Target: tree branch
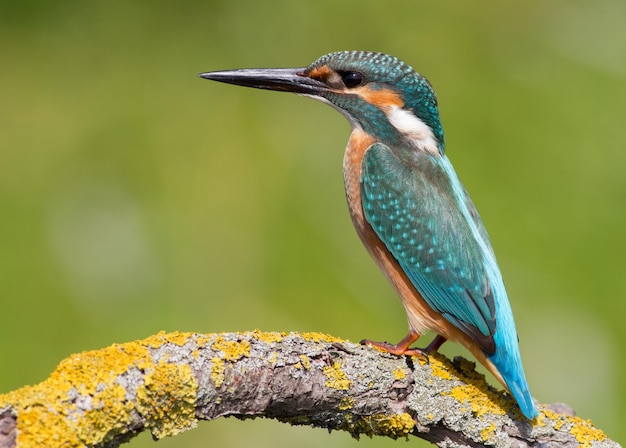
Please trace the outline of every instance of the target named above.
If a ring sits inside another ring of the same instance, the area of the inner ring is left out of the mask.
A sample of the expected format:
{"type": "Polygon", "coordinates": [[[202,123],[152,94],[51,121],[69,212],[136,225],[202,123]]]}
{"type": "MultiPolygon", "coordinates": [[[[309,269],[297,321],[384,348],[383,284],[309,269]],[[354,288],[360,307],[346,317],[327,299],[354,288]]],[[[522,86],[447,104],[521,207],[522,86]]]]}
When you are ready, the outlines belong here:
{"type": "Polygon", "coordinates": [[[147,339],[74,355],[63,361],[47,380],[35,386],[28,386],[0,396],[0,447],[83,446],[115,447],[148,429],[156,440],[195,428],[198,420],[210,420],[225,416],[274,418],[292,424],[347,431],[357,438],[360,434],[399,437],[418,436],[442,447],[536,447],[619,447],[589,422],[542,406],[539,417],[531,423],[522,416],[510,395],[490,387],[470,362],[460,358],[451,361],[437,353],[427,359],[398,357],[319,333],[295,334],[264,333],[256,331],[240,334],[160,333],[147,339]]]}

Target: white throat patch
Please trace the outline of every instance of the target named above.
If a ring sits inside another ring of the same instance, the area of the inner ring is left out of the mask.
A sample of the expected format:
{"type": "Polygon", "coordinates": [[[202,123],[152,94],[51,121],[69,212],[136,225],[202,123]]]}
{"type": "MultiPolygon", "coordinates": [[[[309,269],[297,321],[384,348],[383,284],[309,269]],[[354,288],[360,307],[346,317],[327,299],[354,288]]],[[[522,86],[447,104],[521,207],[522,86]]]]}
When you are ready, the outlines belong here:
{"type": "Polygon", "coordinates": [[[440,155],[440,153],[437,141],[430,127],[410,111],[394,105],[384,109],[387,118],[392,125],[403,135],[409,140],[419,149],[435,155],[440,155]]]}

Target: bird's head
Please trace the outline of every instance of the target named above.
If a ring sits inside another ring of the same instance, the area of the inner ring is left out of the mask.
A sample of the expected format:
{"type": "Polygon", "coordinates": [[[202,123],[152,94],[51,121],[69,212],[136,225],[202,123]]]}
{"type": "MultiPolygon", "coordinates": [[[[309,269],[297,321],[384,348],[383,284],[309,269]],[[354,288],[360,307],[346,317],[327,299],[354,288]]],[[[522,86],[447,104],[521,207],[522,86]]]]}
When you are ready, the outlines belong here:
{"type": "Polygon", "coordinates": [[[314,98],[330,104],[346,116],[354,128],[363,130],[377,140],[396,145],[409,144],[417,149],[433,153],[443,154],[444,138],[435,94],[428,81],[399,59],[385,54],[361,51],[344,51],[324,55],[305,68],[287,69],[243,69],[202,73],[201,77],[227,83],[270,90],[287,91],[314,98]]]}

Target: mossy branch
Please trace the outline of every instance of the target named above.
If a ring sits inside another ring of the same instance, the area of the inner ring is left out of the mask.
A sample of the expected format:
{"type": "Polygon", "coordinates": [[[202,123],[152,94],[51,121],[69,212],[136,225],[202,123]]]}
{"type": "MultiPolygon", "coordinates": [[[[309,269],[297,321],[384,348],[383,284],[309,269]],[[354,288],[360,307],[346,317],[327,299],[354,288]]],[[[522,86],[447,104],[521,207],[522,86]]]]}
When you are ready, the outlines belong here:
{"type": "Polygon", "coordinates": [[[480,447],[484,446],[507,447],[545,446],[556,447],[619,447],[588,421],[540,406],[540,416],[531,422],[523,417],[510,396],[489,386],[471,363],[461,358],[451,361],[437,353],[428,359],[397,357],[322,334],[281,334],[256,331],[242,334],[161,333],[147,339],[74,355],[63,361],[46,381],[0,396],[0,447],[85,446],[116,447],[146,429],[157,439],[172,436],[195,427],[198,421],[228,416],[273,418],[293,424],[348,431],[354,436],[420,437],[440,446],[480,447]]]}

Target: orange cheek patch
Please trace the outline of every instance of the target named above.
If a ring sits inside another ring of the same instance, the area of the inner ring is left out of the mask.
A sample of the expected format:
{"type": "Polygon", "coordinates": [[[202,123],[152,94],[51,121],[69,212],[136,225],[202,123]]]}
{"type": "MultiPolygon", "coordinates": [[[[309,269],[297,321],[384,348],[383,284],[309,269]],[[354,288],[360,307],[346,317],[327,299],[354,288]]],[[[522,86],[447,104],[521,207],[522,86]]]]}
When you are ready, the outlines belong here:
{"type": "Polygon", "coordinates": [[[366,86],[351,90],[355,93],[369,103],[378,107],[383,108],[395,106],[400,107],[404,107],[404,102],[398,93],[392,90],[383,88],[381,89],[373,89],[367,86],[366,86]]]}

